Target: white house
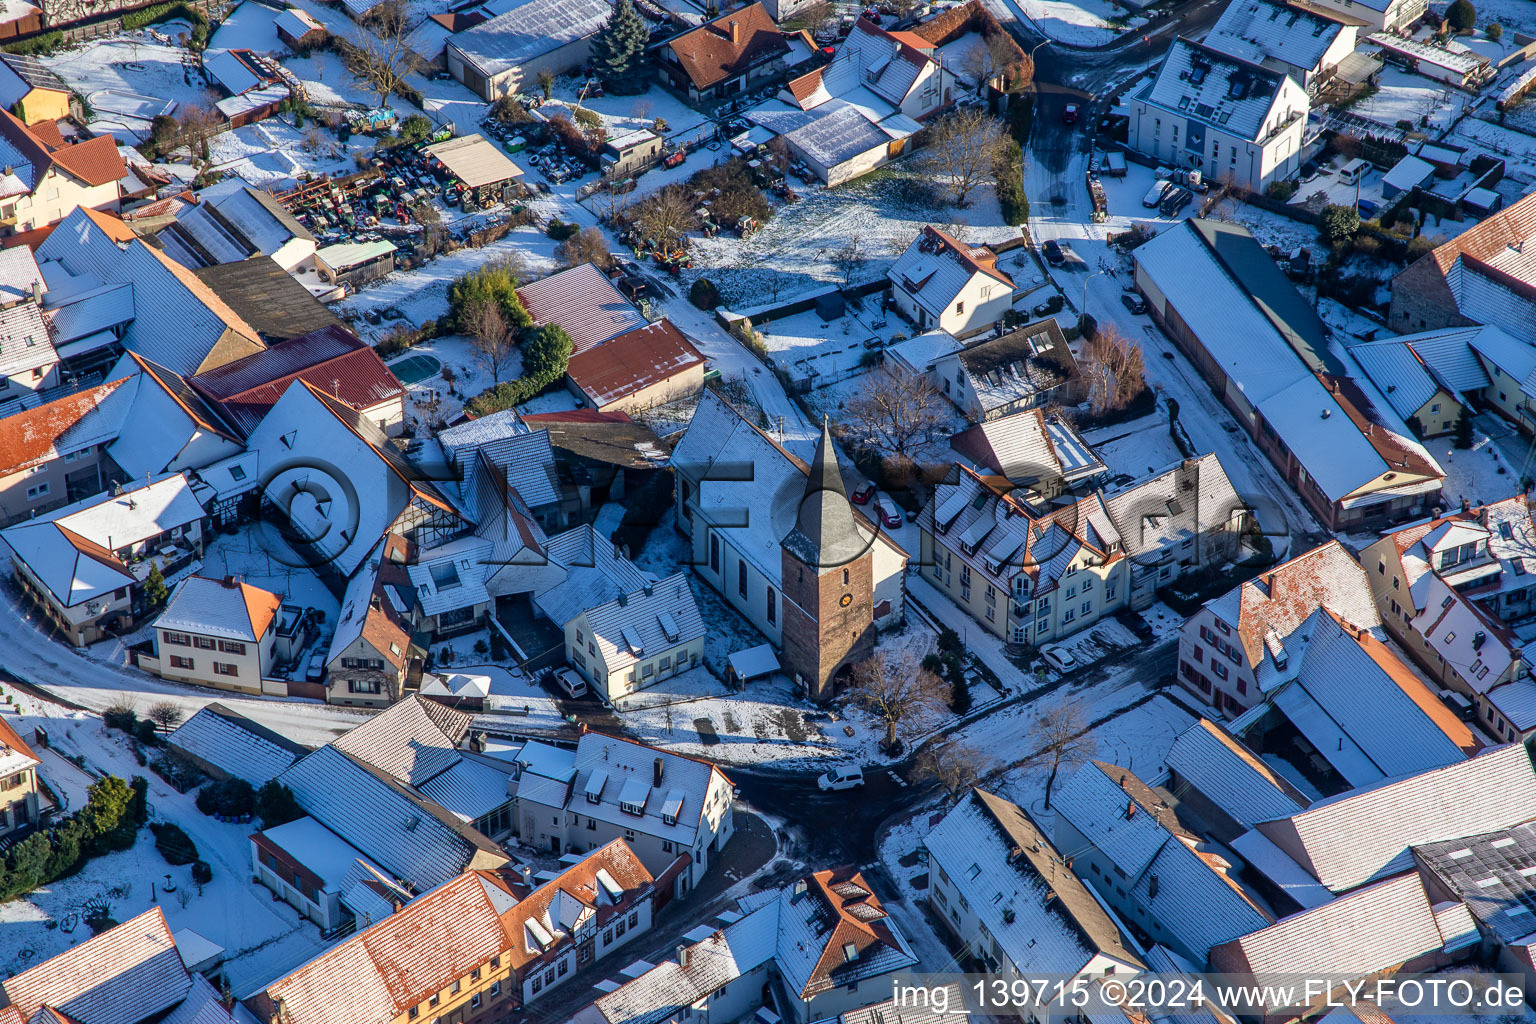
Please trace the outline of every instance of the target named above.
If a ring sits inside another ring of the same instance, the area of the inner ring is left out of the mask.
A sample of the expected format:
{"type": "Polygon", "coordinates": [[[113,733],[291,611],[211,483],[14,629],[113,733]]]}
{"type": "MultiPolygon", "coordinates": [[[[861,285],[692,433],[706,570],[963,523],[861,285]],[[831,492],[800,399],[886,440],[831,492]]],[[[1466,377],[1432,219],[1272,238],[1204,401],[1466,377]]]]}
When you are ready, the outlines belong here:
{"type": "Polygon", "coordinates": [[[895,303],[901,314],[925,331],[936,326],[959,338],[987,330],[1012,307],[1014,284],[1010,277],[997,269],[995,253],[985,247],[968,246],[930,224],[887,271],[895,303]]]}
{"type": "Polygon", "coordinates": [[[1207,179],[1261,192],[1272,182],[1290,179],[1300,167],[1303,135],[1310,101],[1304,88],[1287,75],[1222,52],[1209,45],[1178,38],[1173,44],[1154,79],[1125,101],[1130,114],[1128,147],[1169,166],[1200,171],[1207,179]]]}
{"type": "Polygon", "coordinates": [[[202,522],[206,514],[183,474],[178,472],[120,489],[115,493],[78,503],[0,531],[0,537],[9,547],[16,579],[72,644],[80,647],[104,638],[107,628],[127,625],[133,617],[143,582],[157,565],[170,585],[199,569],[203,545],[202,522]]]}
{"type": "Polygon", "coordinates": [[[609,601],[587,609],[564,625],[568,659],[599,694],[611,700],[698,666],[703,656],[704,640],[708,632],[684,573],[680,572],[660,581],[646,584],[639,591],[623,593],[609,601]]]}
{"type": "Polygon", "coordinates": [[[10,233],[29,231],[56,223],[78,208],[117,211],[121,198],[119,182],[129,172],[110,134],[71,144],[65,141],[53,121],[43,121],[30,128],[7,110],[0,110],[0,157],[6,168],[0,176],[0,230],[10,233]]]}
{"type": "Polygon", "coordinates": [[[1372,31],[1386,31],[1393,32],[1407,29],[1423,17],[1427,10],[1427,0],[1308,0],[1308,4],[1330,17],[1355,23],[1372,31]]]}
{"type": "Polygon", "coordinates": [[[930,869],[929,906],[972,956],[986,964],[988,972],[1016,976],[1038,971],[1071,977],[1133,974],[1146,969],[1134,941],[1125,935],[1076,874],[1071,864],[1021,807],[980,789],[973,789],[923,838],[930,869]]]}
{"type": "Polygon", "coordinates": [[[281,596],[232,578],[216,579],[193,575],[180,583],[155,625],[161,678],[260,695],[263,679],[269,675],[273,661],[281,596]]]}
{"type": "Polygon", "coordinates": [[[1358,26],[1341,22],[1304,8],[1267,0],[1232,0],[1204,40],[1205,46],[1235,58],[1290,76],[1314,97],[1343,58],[1355,50],[1358,37],[1358,26]]]}
{"type": "Polygon", "coordinates": [[[493,0],[484,7],[493,17],[449,38],[446,45],[447,71],[478,96],[488,101],[531,89],[540,71],[561,74],[586,62],[592,37],[607,22],[613,7],[605,0],[531,0],[521,5],[493,0]]]}

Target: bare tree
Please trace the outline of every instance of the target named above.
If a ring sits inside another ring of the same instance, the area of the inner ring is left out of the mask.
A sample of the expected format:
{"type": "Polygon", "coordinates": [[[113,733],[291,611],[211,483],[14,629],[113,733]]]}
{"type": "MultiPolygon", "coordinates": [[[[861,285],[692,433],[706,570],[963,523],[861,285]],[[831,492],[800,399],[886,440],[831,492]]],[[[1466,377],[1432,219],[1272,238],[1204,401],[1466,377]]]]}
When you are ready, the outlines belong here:
{"type": "Polygon", "coordinates": [[[631,108],[630,116],[635,120],[644,121],[648,119],[652,108],[652,104],[650,100],[642,98],[635,101],[631,108]]]}
{"type": "Polygon", "coordinates": [[[798,11],[793,19],[815,38],[836,15],[833,5],[828,0],[817,0],[798,11]]]}
{"type": "Polygon", "coordinates": [[[555,255],[567,267],[573,267],[590,262],[605,271],[614,262],[606,240],[601,230],[593,226],[583,229],[559,244],[556,249],[555,255]]]}
{"type": "Polygon", "coordinates": [[[956,801],[977,783],[979,776],[977,766],[981,761],[981,753],[973,747],[951,739],[923,748],[914,765],[918,773],[933,778],[941,787],[950,801],[956,801]]]}
{"type": "Polygon", "coordinates": [[[1003,136],[1001,122],[980,108],[963,107],[944,115],[928,129],[928,142],[924,162],[931,173],[947,181],[956,205],[965,206],[969,195],[987,178],[997,149],[1003,136]]]}
{"type": "Polygon", "coordinates": [[[446,231],[442,225],[442,215],[438,207],[431,200],[410,205],[409,214],[423,227],[423,235],[420,250],[424,256],[435,256],[443,247],[446,237],[446,231]]]}
{"type": "Polygon", "coordinates": [[[635,224],[641,233],[643,239],[658,247],[666,247],[676,244],[687,232],[698,225],[691,194],[677,186],[669,186],[633,207],[635,224]]]}
{"type": "Polygon", "coordinates": [[[938,676],[922,667],[921,662],[910,650],[905,650],[892,664],[882,650],[853,666],[850,701],[875,715],[887,727],[884,745],[887,750],[895,750],[899,744],[898,729],[904,723],[931,713],[943,711],[948,703],[951,687],[938,676]]]}
{"type": "Polygon", "coordinates": [[[1145,390],[1143,354],[1139,344],[1123,335],[1113,323],[1100,323],[1092,338],[1083,346],[1082,369],[1090,384],[1090,403],[1093,414],[1100,415],[1109,410],[1124,408],[1145,390]]]}
{"type": "Polygon", "coordinates": [[[490,374],[494,383],[499,383],[510,368],[516,350],[514,334],[501,307],[495,300],[472,301],[461,313],[463,325],[473,340],[476,361],[490,374]]]}
{"type": "Polygon", "coordinates": [[[1045,809],[1050,810],[1052,791],[1061,766],[1080,764],[1092,757],[1097,748],[1097,741],[1090,732],[1084,705],[1081,700],[1062,691],[1052,702],[1041,709],[1028,733],[1028,741],[1036,750],[1022,761],[1025,767],[1050,767],[1045,788],[1045,809]]]}
{"type": "Polygon", "coordinates": [[[865,377],[863,388],[845,404],[846,421],[862,442],[888,456],[915,461],[920,444],[931,441],[937,432],[948,423],[949,417],[943,397],[927,376],[911,373],[889,362],[865,377]]]}
{"type": "Polygon", "coordinates": [[[365,21],[366,32],[357,33],[354,40],[340,40],[343,58],[348,71],[379,96],[379,106],[386,105],[391,94],[412,74],[420,70],[421,60],[412,47],[413,35],[409,27],[404,0],[387,0],[369,11],[365,21]]]}
{"type": "Polygon", "coordinates": [[[547,69],[539,71],[537,75],[537,82],[545,100],[549,100],[552,96],[552,92],[555,81],[555,75],[547,69]]]}
{"type": "Polygon", "coordinates": [[[849,286],[854,273],[864,261],[865,256],[862,246],[862,237],[857,231],[848,236],[845,242],[832,253],[832,261],[842,275],[845,287],[849,286]]]}
{"type": "Polygon", "coordinates": [[[989,82],[998,76],[1011,71],[1026,58],[1022,52],[1004,32],[985,34],[973,43],[960,59],[959,69],[963,77],[974,81],[978,95],[982,93],[989,82]]]}
{"type": "Polygon", "coordinates": [[[182,721],[184,713],[180,706],[169,700],[164,700],[152,705],[147,712],[147,718],[159,726],[161,730],[168,733],[182,721]]]}

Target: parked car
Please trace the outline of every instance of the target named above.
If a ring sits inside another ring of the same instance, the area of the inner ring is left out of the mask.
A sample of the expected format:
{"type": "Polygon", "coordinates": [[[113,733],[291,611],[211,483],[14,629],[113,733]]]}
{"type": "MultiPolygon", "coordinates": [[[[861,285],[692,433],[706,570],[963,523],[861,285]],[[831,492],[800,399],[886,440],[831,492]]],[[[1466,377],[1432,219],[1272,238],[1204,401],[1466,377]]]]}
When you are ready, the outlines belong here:
{"type": "Polygon", "coordinates": [[[1169,218],[1175,216],[1193,200],[1193,193],[1187,189],[1180,187],[1174,187],[1159,205],[1159,213],[1169,218]]]}
{"type": "Polygon", "coordinates": [[[314,653],[309,660],[306,672],[306,681],[317,683],[323,679],[326,671],[326,648],[320,648],[314,653]]]}
{"type": "Polygon", "coordinates": [[[1140,315],[1146,313],[1147,309],[1147,303],[1141,296],[1133,293],[1126,292],[1121,294],[1121,300],[1123,305],[1134,315],[1140,315]]]}
{"type": "Polygon", "coordinates": [[[1078,104],[1070,103],[1065,106],[1062,116],[1062,123],[1069,125],[1074,124],[1078,121],[1079,111],[1078,104]]]}
{"type": "Polygon", "coordinates": [[[1041,655],[1047,662],[1059,671],[1065,672],[1076,668],[1078,664],[1071,650],[1061,645],[1048,645],[1041,649],[1041,655]]]}
{"type": "Polygon", "coordinates": [[[1156,182],[1142,200],[1142,204],[1145,208],[1152,209],[1158,207],[1165,194],[1172,185],[1171,180],[1161,179],[1156,182]]]}
{"type": "Polygon", "coordinates": [[[1045,242],[1042,246],[1042,251],[1048,263],[1054,266],[1061,266],[1065,260],[1060,244],[1056,240],[1052,239],[1045,242]]]}
{"type": "Polygon", "coordinates": [[[1043,317],[1051,315],[1052,311],[1053,303],[1047,301],[1036,305],[1032,310],[1033,315],[1037,317],[1043,317]]]}
{"type": "Polygon", "coordinates": [[[880,495],[875,504],[875,508],[882,524],[889,529],[899,528],[903,522],[900,509],[888,495],[880,495]]]}
{"type": "Polygon", "coordinates": [[[861,505],[867,504],[876,493],[876,486],[872,483],[866,483],[855,489],[851,496],[851,500],[854,504],[861,505]]]}
{"type": "Polygon", "coordinates": [[[862,787],[865,783],[861,766],[856,765],[836,766],[817,778],[818,788],[824,792],[838,790],[844,790],[862,787]]]}
{"type": "Polygon", "coordinates": [[[555,685],[572,699],[577,699],[586,695],[588,689],[586,681],[570,667],[564,667],[554,671],[553,678],[555,685]]]}
{"type": "Polygon", "coordinates": [[[1360,216],[1367,219],[1375,216],[1379,211],[1380,207],[1376,202],[1366,199],[1360,199],[1357,204],[1357,208],[1360,216]]]}

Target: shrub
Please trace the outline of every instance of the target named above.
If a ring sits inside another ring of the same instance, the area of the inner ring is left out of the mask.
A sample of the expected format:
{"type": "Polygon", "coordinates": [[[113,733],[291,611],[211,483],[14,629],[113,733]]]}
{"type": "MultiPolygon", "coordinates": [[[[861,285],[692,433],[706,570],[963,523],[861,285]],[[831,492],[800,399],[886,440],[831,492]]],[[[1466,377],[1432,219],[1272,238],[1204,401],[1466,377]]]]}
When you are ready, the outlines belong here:
{"type": "Polygon", "coordinates": [[[1010,138],[1004,140],[994,158],[993,167],[994,185],[1005,223],[1016,226],[1027,223],[1029,215],[1029,203],[1024,191],[1022,176],[1023,172],[1022,148],[1018,142],[1010,138]]]}
{"type": "Polygon", "coordinates": [[[574,346],[567,333],[557,325],[549,324],[539,329],[523,347],[523,379],[535,388],[535,393],[557,382],[564,376],[574,346]]]}
{"type": "Polygon", "coordinates": [[[203,813],[211,816],[236,817],[253,814],[256,807],[256,792],[249,783],[241,779],[232,778],[224,781],[208,783],[199,790],[196,800],[197,807],[203,813]]]}
{"type": "Polygon", "coordinates": [[[1496,42],[1501,40],[1503,32],[1503,28],[1500,23],[1495,22],[1488,25],[1485,30],[1486,37],[1490,40],[1496,42]]]}
{"type": "Polygon", "coordinates": [[[274,780],[265,783],[257,793],[257,810],[264,828],[272,828],[303,817],[304,813],[288,787],[274,780]]]}
{"type": "Polygon", "coordinates": [[[500,98],[492,104],[490,111],[491,117],[502,124],[517,124],[532,121],[533,117],[522,103],[512,96],[505,96],[500,98]]]}
{"type": "Polygon", "coordinates": [[[212,873],[210,865],[204,860],[199,859],[192,862],[191,875],[193,882],[199,885],[205,885],[212,881],[212,873]]]}
{"type": "Polygon", "coordinates": [[[1330,205],[1323,212],[1320,223],[1321,233],[1325,242],[1331,246],[1348,240],[1358,230],[1360,223],[1358,211],[1354,206],[1330,205]]]}
{"type": "Polygon", "coordinates": [[[1299,183],[1293,179],[1281,181],[1274,181],[1266,188],[1266,195],[1270,198],[1282,202],[1288,202],[1295,194],[1299,187],[1299,183]]]}
{"type": "Polygon", "coordinates": [[[1454,0],[1447,9],[1445,17],[1447,23],[1454,32],[1460,33],[1472,31],[1476,22],[1476,10],[1470,0],[1454,0]]]}
{"type": "Polygon", "coordinates": [[[161,743],[156,724],[152,721],[146,719],[135,722],[134,736],[141,743],[147,746],[157,746],[161,743]]]}
{"type": "Polygon", "coordinates": [[[587,127],[598,128],[603,128],[602,120],[597,113],[589,109],[581,107],[577,107],[572,110],[572,114],[576,122],[587,127]]]}
{"type": "Polygon", "coordinates": [[[1360,255],[1368,257],[1374,257],[1381,251],[1382,241],[1374,235],[1364,233],[1360,233],[1353,238],[1352,245],[1355,252],[1360,255]]]}
{"type": "Polygon", "coordinates": [[[127,13],[122,18],[123,29],[130,30],[137,29],[161,22],[173,20],[187,20],[193,27],[188,46],[192,51],[199,51],[206,46],[210,29],[207,17],[199,10],[180,0],[174,2],[157,4],[140,10],[127,13]]]}
{"type": "Polygon", "coordinates": [[[174,865],[188,864],[198,859],[198,852],[191,838],[178,826],[172,823],[152,823],[150,827],[155,836],[155,846],[167,863],[174,865]]]}
{"type": "Polygon", "coordinates": [[[3,46],[4,51],[12,54],[27,55],[50,54],[63,45],[65,41],[62,31],[53,30],[26,40],[9,43],[3,46]]]}
{"type": "Polygon", "coordinates": [[[720,303],[720,296],[717,288],[708,278],[699,278],[690,286],[689,297],[690,302],[699,309],[712,310],[718,307],[720,303]]]}
{"type": "Polygon", "coordinates": [[[400,138],[411,143],[423,141],[433,133],[433,127],[429,119],[421,114],[412,114],[405,118],[400,127],[399,132],[400,138]]]}
{"type": "Polygon", "coordinates": [[[103,722],[108,728],[131,734],[135,732],[138,724],[137,717],[131,703],[124,700],[116,703],[103,712],[103,722]]]}
{"type": "Polygon", "coordinates": [[[563,222],[556,218],[551,218],[546,229],[546,236],[557,242],[563,242],[577,233],[580,229],[579,225],[563,222]]]}
{"type": "Polygon", "coordinates": [[[508,323],[518,329],[527,328],[533,323],[516,292],[519,280],[511,267],[503,263],[489,263],[473,270],[454,281],[449,287],[449,320],[455,329],[462,329],[462,312],[480,301],[493,301],[499,304],[508,323]]]}

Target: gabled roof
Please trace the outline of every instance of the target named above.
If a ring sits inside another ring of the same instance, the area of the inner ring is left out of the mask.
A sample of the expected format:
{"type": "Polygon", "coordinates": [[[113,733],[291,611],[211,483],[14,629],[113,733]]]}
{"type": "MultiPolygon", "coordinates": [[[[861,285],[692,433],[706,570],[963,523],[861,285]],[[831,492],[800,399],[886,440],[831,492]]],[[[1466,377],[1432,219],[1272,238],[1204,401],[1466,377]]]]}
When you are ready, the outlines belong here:
{"type": "Polygon", "coordinates": [[[981,920],[1013,967],[1020,971],[1041,971],[1072,976],[1081,971],[1097,953],[1138,968],[1142,961],[1120,929],[1050,841],[1020,806],[979,789],[972,789],[923,840],[924,847],[981,920]]]}
{"type": "Polygon", "coordinates": [[[946,233],[927,224],[921,233],[898,258],[887,273],[889,278],[935,315],[946,312],[963,289],[979,274],[1013,289],[1011,277],[996,269],[995,256],[983,247],[975,248],[965,245],[946,233]]]}
{"type": "Polygon", "coordinates": [[[593,405],[598,408],[614,403],[654,385],[661,384],[691,368],[704,364],[704,357],[670,321],[665,319],[619,334],[596,347],[574,354],[567,367],[567,374],[593,405]]]}
{"type": "Polygon", "coordinates": [[[690,643],[705,636],[708,631],[685,574],[680,572],[641,589],[584,611],[597,654],[608,674],[621,673],[636,662],[690,643]]]}
{"type": "Polygon", "coordinates": [[[33,176],[29,187],[36,188],[48,171],[55,166],[62,172],[91,186],[103,185],[118,181],[127,173],[126,166],[116,147],[116,141],[108,134],[81,142],[54,148],[48,145],[19,119],[7,110],[0,109],[0,137],[17,150],[20,156],[30,164],[33,176]]]}
{"type": "Polygon", "coordinates": [[[295,380],[302,380],[359,412],[404,393],[404,387],[373,350],[341,325],[325,327],[191,377],[189,384],[223,411],[235,427],[248,435],[295,380]]]}
{"type": "Polygon", "coordinates": [[[1310,71],[1318,70],[1323,57],[1345,26],[1317,13],[1270,0],[1233,0],[1204,39],[1207,46],[1251,63],[1263,64],[1269,59],[1310,71]]]}
{"type": "Polygon", "coordinates": [[[519,287],[517,292],[526,310],[536,325],[557,324],[570,336],[573,344],[573,358],[590,349],[622,334],[647,325],[647,321],[596,266],[586,263],[519,287]]]}
{"type": "Polygon", "coordinates": [[[1128,554],[1134,558],[1170,551],[1192,563],[1205,556],[1193,547],[1187,555],[1173,547],[1189,539],[1200,545],[1207,533],[1231,527],[1247,510],[1215,452],[1181,462],[1149,477],[1137,481],[1105,497],[1105,507],[1117,530],[1128,554]]]}
{"type": "MultiPolygon", "coordinates": [[[[838,47],[832,63],[788,83],[787,90],[803,110],[808,110],[863,88],[876,103],[889,103],[893,111],[905,101],[925,71],[943,72],[929,52],[930,46],[925,42],[921,48],[911,40],[886,31],[865,18],[860,17],[849,34],[838,47]]],[[[936,98],[934,109],[944,102],[936,98]]],[[[881,117],[889,111],[877,110],[881,117]]]]}
{"type": "Polygon", "coordinates": [[[653,893],[653,878],[623,839],[614,839],[532,891],[519,883],[511,886],[519,899],[516,905],[502,914],[502,924],[509,941],[508,958],[514,972],[539,962],[554,962],[572,946],[576,925],[593,918],[596,928],[603,929],[616,917],[621,916],[653,893]]]}
{"type": "Polygon", "coordinates": [[[950,441],[951,448],[987,471],[999,473],[1014,483],[1026,487],[1063,479],[1070,483],[1106,472],[1105,465],[1071,425],[1054,417],[1048,419],[1042,409],[1034,408],[979,423],[953,436],[950,441]]]}
{"type": "Polygon", "coordinates": [[[1309,799],[1219,724],[1203,717],[1175,740],[1165,759],[1168,767],[1175,772],[1240,825],[1249,826],[1258,821],[1294,813],[1307,807],[1309,799]]]}
{"type": "Polygon", "coordinates": [[[730,12],[675,37],[666,43],[696,89],[704,90],[789,51],[784,36],[760,1],[730,12]]]}
{"type": "Polygon", "coordinates": [[[1447,945],[1419,875],[1411,872],[1313,909],[1304,911],[1211,950],[1211,968],[1216,971],[1265,975],[1304,973],[1332,979],[1353,979],[1385,972],[1419,956],[1438,951],[1447,945]]]}
{"type": "Polygon", "coordinates": [[[360,639],[365,640],[383,659],[398,670],[410,656],[411,636],[407,617],[409,613],[409,582],[401,565],[391,563],[382,555],[385,548],[398,538],[391,536],[385,538],[368,556],[362,567],[354,573],[347,585],[327,659],[332,663],[360,639]],[[388,589],[393,584],[399,598],[388,589]]]}
{"type": "Polygon", "coordinates": [[[645,470],[659,468],[670,458],[671,446],[658,437],[648,426],[633,420],[624,412],[580,409],[563,412],[523,415],[521,420],[533,430],[544,430],[549,436],[551,445],[557,453],[625,468],[645,470]]]}
{"type": "Polygon", "coordinates": [[[1409,847],[1492,831],[1536,818],[1536,774],[1525,746],[1517,743],[1487,751],[1465,761],[1402,778],[1393,778],[1316,803],[1298,814],[1259,823],[1256,828],[1330,889],[1339,893],[1409,867],[1409,847]]]}
{"type": "Polygon", "coordinates": [[[165,609],[154,623],[157,629],[178,631],[258,644],[271,626],[282,603],[282,596],[232,578],[215,579],[193,574],[177,586],[165,609]]]}
{"type": "Polygon", "coordinates": [[[778,893],[778,941],[775,959],[784,982],[792,995],[806,1001],[835,988],[850,985],[914,966],[918,961],[904,935],[860,872],[847,867],[814,872],[778,893]]]}
{"type": "Polygon", "coordinates": [[[460,52],[475,69],[487,77],[498,75],[559,48],[593,35],[608,21],[613,9],[607,0],[531,0],[452,36],[448,44],[460,52]]]}
{"type": "Polygon", "coordinates": [[[167,742],[234,777],[245,779],[257,788],[279,775],[308,752],[307,748],[263,726],[229,706],[215,702],[206,705],[170,733],[167,742]]]}
{"type": "MultiPolygon", "coordinates": [[[[67,396],[19,412],[0,420],[0,475],[7,475],[56,458],[73,450],[72,437],[100,404],[128,380],[124,378],[79,391],[67,396]]],[[[93,436],[88,443],[100,443],[101,439],[93,436]]]]}
{"type": "MultiPolygon", "coordinates": [[[[1226,54],[1210,46],[1179,38],[1174,41],[1155,77],[1138,95],[1168,111],[1177,112],[1190,120],[1203,122],[1221,131],[1250,140],[1259,139],[1272,111],[1282,101],[1287,77],[1283,74],[1226,54]]],[[[1301,106],[1292,113],[1304,116],[1307,108],[1306,96],[1295,85],[1301,106]]]]}
{"type": "Polygon", "coordinates": [[[630,740],[588,731],[578,741],[575,760],[576,776],[571,799],[584,815],[674,841],[680,849],[691,849],[703,821],[706,800],[713,785],[730,786],[730,780],[715,765],[630,740]],[[643,813],[637,814],[621,809],[621,802],[640,801],[643,813]],[[600,798],[594,803],[584,794],[595,789],[600,798]],[[656,766],[661,768],[660,784],[656,784],[656,766]],[[681,803],[669,805],[669,800],[676,795],[681,803]],[[674,822],[666,821],[664,815],[676,817],[674,822]]]}
{"type": "MultiPolygon", "coordinates": [[[[976,402],[985,413],[1013,406],[1076,379],[1081,371],[1056,321],[1049,318],[1017,328],[1002,335],[971,342],[952,354],[964,371],[976,402]]],[[[953,365],[945,355],[935,360],[935,366],[947,368],[953,365]]]]}
{"type": "Polygon", "coordinates": [[[418,786],[449,768],[461,759],[456,747],[469,730],[473,716],[419,696],[410,695],[332,741],[332,746],[387,773],[405,785],[418,786]]]}
{"type": "Polygon", "coordinates": [[[137,1024],[178,1004],[190,990],[192,980],[180,957],[161,908],[157,906],[1,983],[7,1001],[29,1017],[45,1006],[56,1008],[77,1024],[137,1024]]]}
{"type": "Polygon", "coordinates": [[[378,769],[328,744],[307,755],[277,778],[290,788],[306,813],[420,892],[448,881],[479,859],[503,864],[507,860],[498,846],[444,808],[407,788],[382,769],[378,769]]]}
{"type": "Polygon", "coordinates": [[[198,268],[193,274],[257,332],[262,340],[273,345],[330,328],[345,329],[344,325],[295,278],[288,274],[271,256],[256,256],[248,259],[198,268]]]}

